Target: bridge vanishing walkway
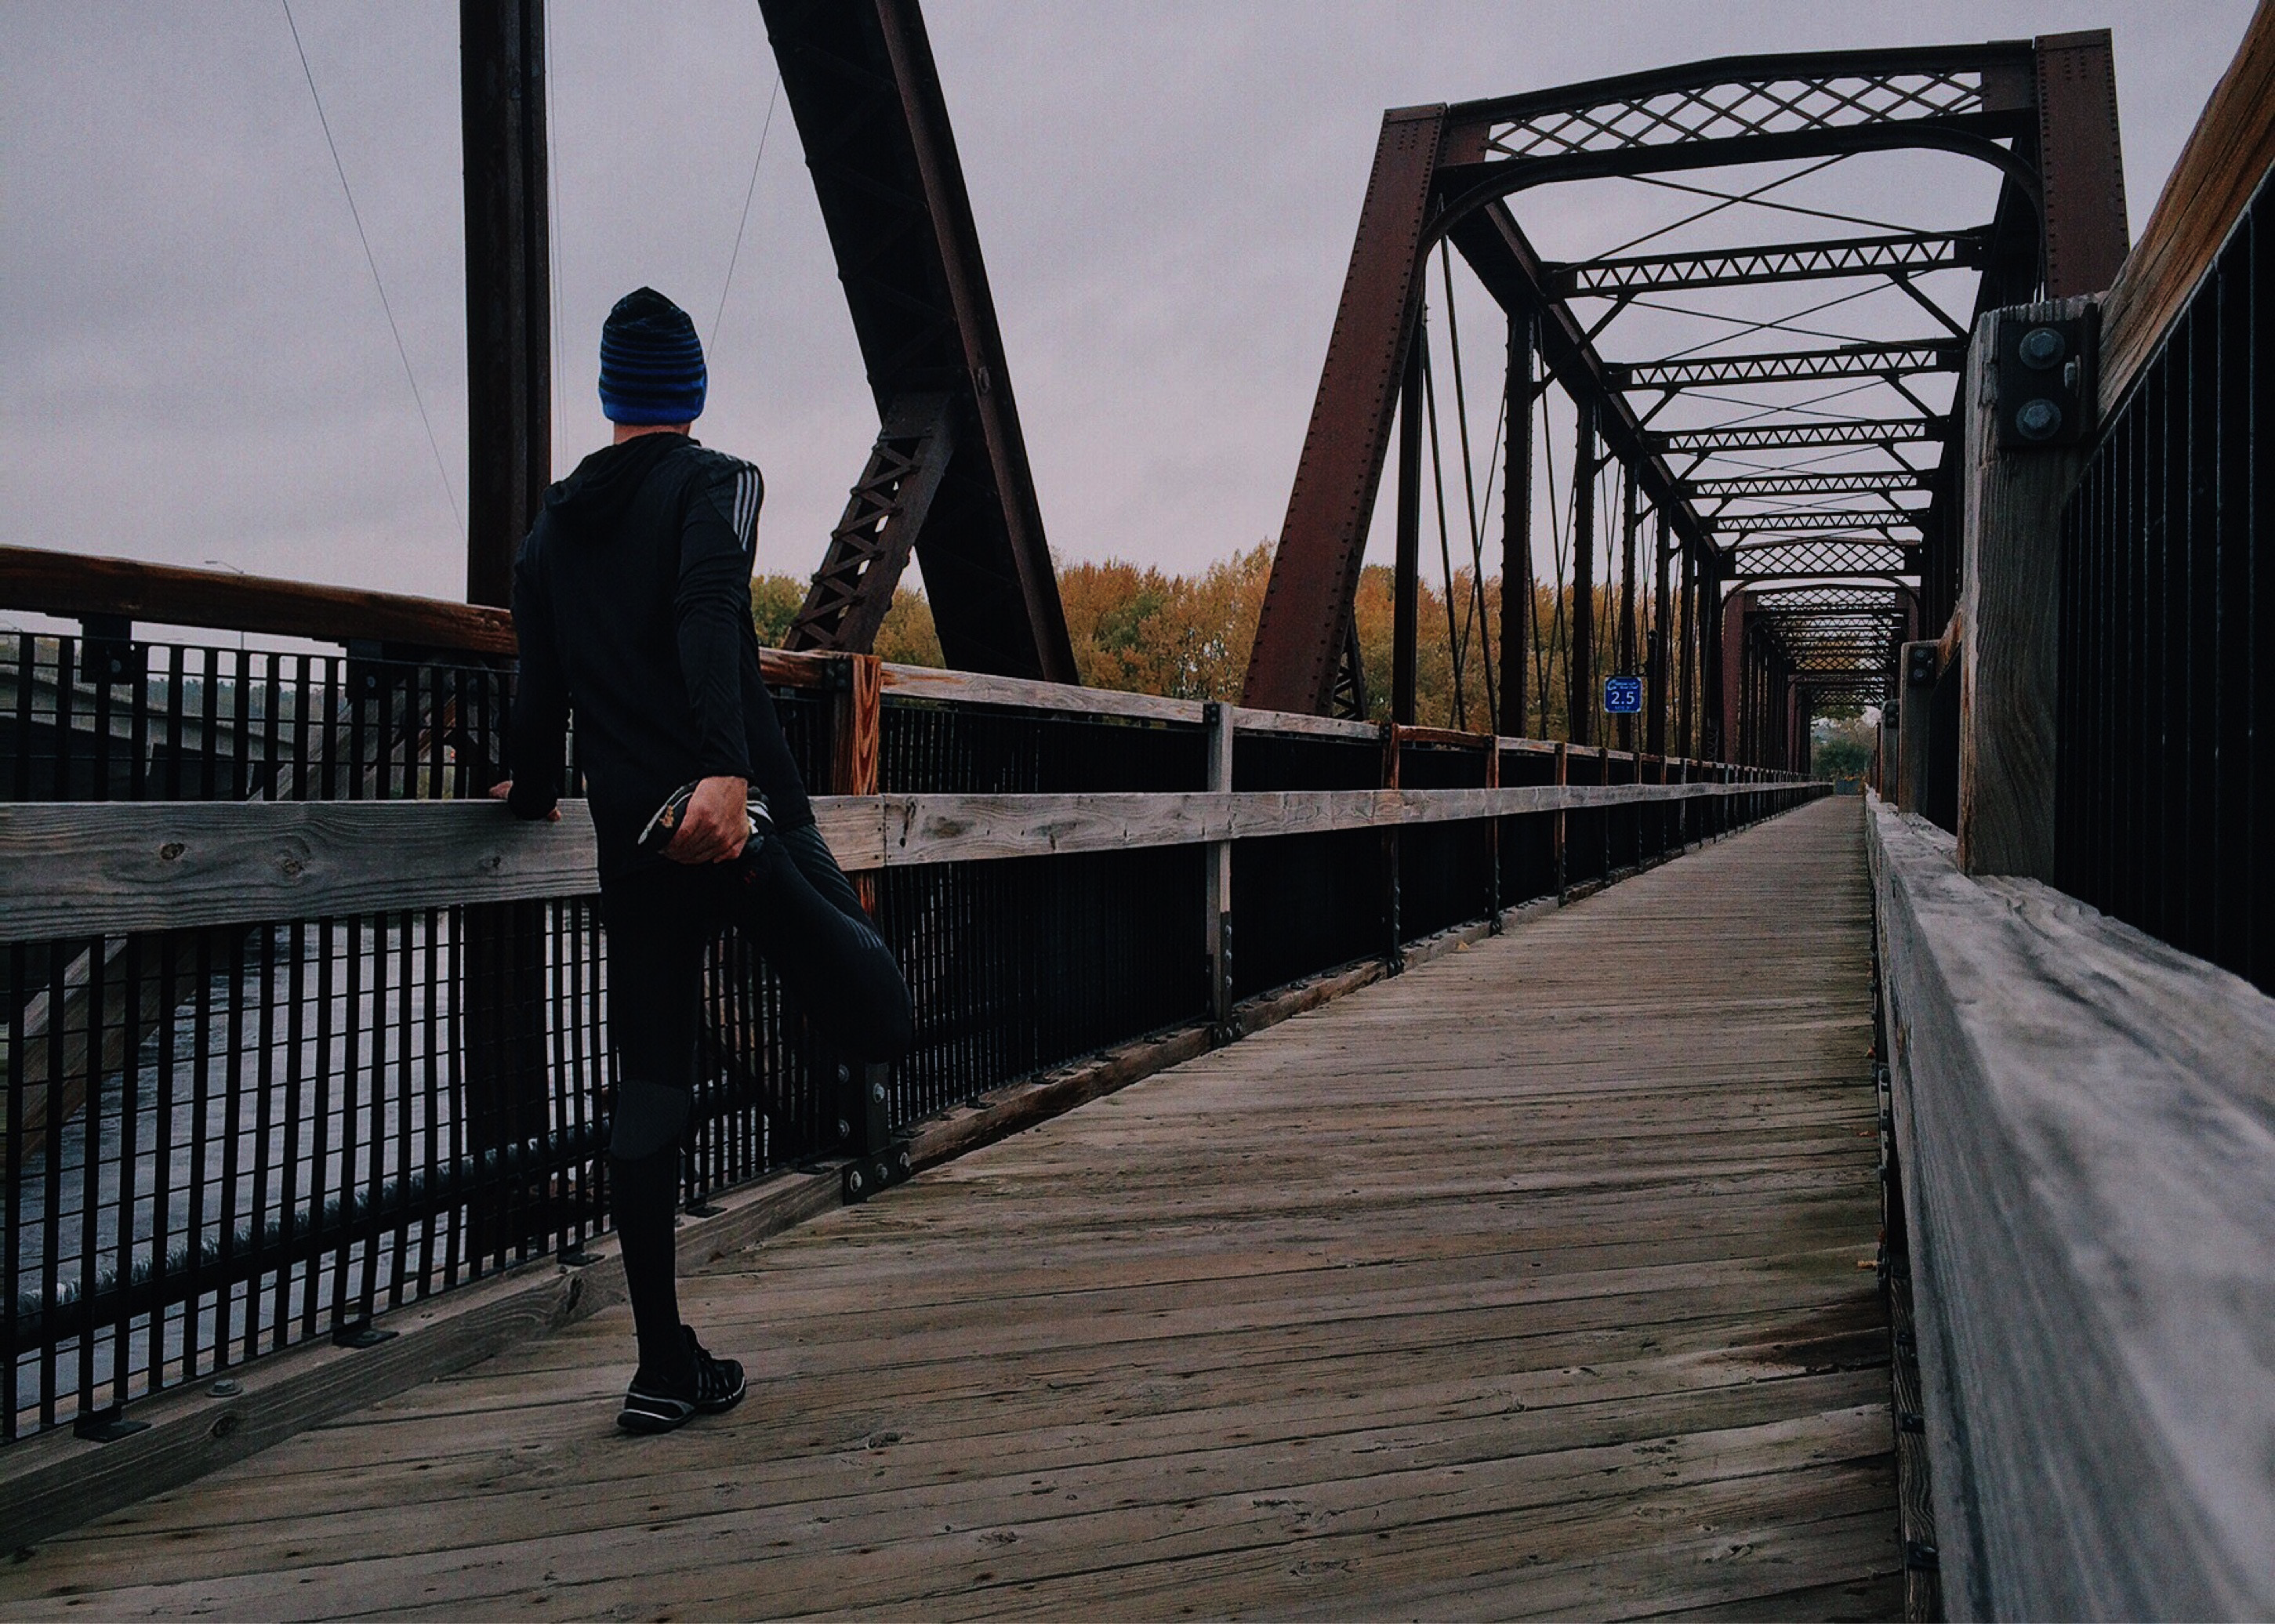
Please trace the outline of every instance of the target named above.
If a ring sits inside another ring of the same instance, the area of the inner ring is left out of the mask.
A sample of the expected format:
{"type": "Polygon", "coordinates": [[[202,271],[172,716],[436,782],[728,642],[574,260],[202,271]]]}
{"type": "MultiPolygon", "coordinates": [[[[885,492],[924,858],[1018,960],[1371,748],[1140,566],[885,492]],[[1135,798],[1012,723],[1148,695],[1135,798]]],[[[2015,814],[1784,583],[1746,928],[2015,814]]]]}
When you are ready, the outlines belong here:
{"type": "Polygon", "coordinates": [[[1869,897],[1857,801],[1824,800],[1153,1078],[720,1263],[688,1284],[689,1315],[753,1368],[746,1405],[666,1440],[626,1441],[611,1430],[630,1333],[621,1308],[381,1403],[28,1552],[0,1572],[4,1616],[698,1615],[1630,1614],[1726,1608],[1750,1616],[1896,1616],[1901,1610],[1885,1314],[1871,1267],[1878,1235],[1869,897]]]}

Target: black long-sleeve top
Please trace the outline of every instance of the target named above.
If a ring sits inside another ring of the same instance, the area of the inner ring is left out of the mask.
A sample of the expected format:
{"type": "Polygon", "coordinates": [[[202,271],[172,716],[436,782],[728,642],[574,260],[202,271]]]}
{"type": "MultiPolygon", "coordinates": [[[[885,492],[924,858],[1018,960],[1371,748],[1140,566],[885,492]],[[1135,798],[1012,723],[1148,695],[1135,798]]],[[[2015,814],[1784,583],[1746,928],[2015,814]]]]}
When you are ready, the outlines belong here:
{"type": "Polygon", "coordinates": [[[543,818],[560,795],[568,714],[576,712],[580,766],[587,781],[603,880],[654,859],[638,851],[637,836],[660,803],[681,784],[706,776],[741,776],[765,793],[777,827],[790,828],[812,821],[812,812],[761,674],[749,596],[756,523],[764,487],[758,468],[676,434],[654,433],[595,452],[552,489],[517,559],[512,609],[520,653],[511,730],[512,811],[523,818],[543,818]]]}

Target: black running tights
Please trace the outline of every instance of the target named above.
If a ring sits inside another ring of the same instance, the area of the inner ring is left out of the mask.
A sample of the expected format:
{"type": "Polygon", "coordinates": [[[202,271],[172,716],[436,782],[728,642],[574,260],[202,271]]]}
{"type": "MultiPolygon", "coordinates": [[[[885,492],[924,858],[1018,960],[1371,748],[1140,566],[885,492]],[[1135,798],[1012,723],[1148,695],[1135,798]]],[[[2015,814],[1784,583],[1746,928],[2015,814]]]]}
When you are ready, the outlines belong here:
{"type": "Polygon", "coordinates": [[[696,1076],[704,1000],[702,962],[705,948],[729,923],[765,956],[822,1040],[854,1061],[890,1061],[905,1052],[913,1038],[911,999],[896,963],[812,824],[755,840],[732,864],[647,866],[603,884],[601,903],[608,937],[608,1016],[619,1069],[610,1152],[614,1210],[645,1377],[682,1379],[688,1356],[678,1326],[673,1246],[680,1153],[696,1076]]]}

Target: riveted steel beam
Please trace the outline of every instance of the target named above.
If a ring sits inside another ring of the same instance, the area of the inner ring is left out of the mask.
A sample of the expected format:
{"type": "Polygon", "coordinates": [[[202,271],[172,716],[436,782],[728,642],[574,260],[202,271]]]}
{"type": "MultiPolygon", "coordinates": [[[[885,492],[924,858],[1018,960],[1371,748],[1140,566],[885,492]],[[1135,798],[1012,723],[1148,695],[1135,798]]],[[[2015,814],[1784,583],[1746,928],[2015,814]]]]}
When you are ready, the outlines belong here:
{"type": "MultiPolygon", "coordinates": [[[[944,655],[957,668],[1071,683],[1078,681],[993,300],[944,97],[917,0],[760,0],[819,200],[884,434],[862,480],[871,483],[901,401],[945,396],[960,428],[918,523],[899,525],[895,545],[920,559],[944,655]]],[[[848,578],[835,537],[829,559],[802,616],[810,627],[828,623],[851,633],[881,621],[886,603],[846,604],[828,596],[850,584],[858,595],[889,593],[900,570],[867,570],[848,578]]]]}
{"type": "Polygon", "coordinates": [[[1243,688],[1243,703],[1254,707],[1325,714],[1332,705],[1367,535],[1380,482],[1417,306],[1422,238],[1434,185],[1443,108],[1430,106],[1392,110],[1384,119],[1353,250],[1262,609],[1243,688]]]}
{"type": "Polygon", "coordinates": [[[2128,252],[2129,240],[2111,34],[2103,29],[2041,37],[2035,56],[2039,166],[2044,175],[2044,261],[2045,298],[2055,298],[2101,291],[2112,284],[2128,252]]]}

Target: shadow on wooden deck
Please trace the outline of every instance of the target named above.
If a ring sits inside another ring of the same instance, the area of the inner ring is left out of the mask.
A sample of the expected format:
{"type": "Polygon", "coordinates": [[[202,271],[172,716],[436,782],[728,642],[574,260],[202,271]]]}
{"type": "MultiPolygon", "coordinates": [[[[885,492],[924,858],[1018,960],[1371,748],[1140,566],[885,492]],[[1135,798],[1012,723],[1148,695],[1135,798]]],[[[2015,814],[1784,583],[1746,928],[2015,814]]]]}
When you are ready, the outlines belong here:
{"type": "Polygon", "coordinates": [[[742,1409],[663,1439],[626,1440],[611,1427],[631,1343],[621,1308],[376,1405],[21,1556],[0,1572],[5,1616],[714,1615],[1596,1615],[1725,1610],[1744,1616],[1890,1617],[1901,1612],[1885,1314],[1871,1265],[1878,1232],[1867,891],[1857,802],[1828,799],[1100,1101],[730,1258],[686,1283],[685,1311],[754,1377],[742,1409]]]}

